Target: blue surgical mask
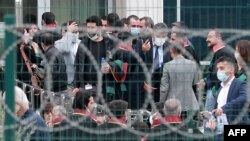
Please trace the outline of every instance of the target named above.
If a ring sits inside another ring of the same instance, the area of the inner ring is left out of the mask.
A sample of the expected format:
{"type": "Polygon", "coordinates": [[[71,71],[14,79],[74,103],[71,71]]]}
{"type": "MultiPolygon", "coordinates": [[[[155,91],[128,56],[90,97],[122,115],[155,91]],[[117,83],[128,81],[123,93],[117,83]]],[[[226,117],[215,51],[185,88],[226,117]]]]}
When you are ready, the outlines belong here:
{"type": "Polygon", "coordinates": [[[130,31],[132,35],[132,36],[136,36],[139,35],[140,31],[140,28],[136,27],[132,27],[131,26],[130,31]]]}
{"type": "Polygon", "coordinates": [[[224,81],[228,80],[229,76],[227,76],[225,71],[217,71],[217,76],[218,80],[222,81],[220,82],[226,82],[224,81]]]}

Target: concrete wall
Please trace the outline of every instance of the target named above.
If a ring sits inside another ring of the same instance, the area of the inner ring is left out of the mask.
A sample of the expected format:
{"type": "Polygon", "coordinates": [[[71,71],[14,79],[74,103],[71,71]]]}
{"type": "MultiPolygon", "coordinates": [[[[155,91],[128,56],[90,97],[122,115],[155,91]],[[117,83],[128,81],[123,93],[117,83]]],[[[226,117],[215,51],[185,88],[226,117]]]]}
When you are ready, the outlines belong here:
{"type": "Polygon", "coordinates": [[[109,0],[109,5],[113,7],[113,11],[109,11],[112,12],[117,12],[120,16],[121,18],[126,17],[127,17],[132,14],[139,16],[140,18],[146,16],[147,16],[151,17],[154,21],[155,23],[162,22],[163,22],[163,0],[113,0],[111,4],[109,0]]]}

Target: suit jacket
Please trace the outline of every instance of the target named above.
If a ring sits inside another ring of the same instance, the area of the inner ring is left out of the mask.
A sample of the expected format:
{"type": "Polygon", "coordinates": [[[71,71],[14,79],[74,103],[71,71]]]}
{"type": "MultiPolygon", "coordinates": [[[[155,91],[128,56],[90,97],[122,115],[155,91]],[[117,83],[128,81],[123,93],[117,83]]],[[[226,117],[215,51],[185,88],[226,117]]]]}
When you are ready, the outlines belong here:
{"type": "MultiPolygon", "coordinates": [[[[227,98],[227,102],[224,106],[220,107],[223,109],[223,113],[225,113],[227,117],[228,123],[231,124],[236,121],[233,121],[239,116],[244,107],[244,106],[247,102],[247,85],[245,81],[241,81],[237,79],[234,79],[231,84],[229,90],[227,98]]],[[[237,124],[249,124],[249,120],[247,116],[246,117],[247,113],[246,112],[237,124]]],[[[215,108],[217,108],[217,104],[219,103],[216,103],[215,108]]],[[[219,90],[218,93],[219,95],[219,90]]]]}
{"type": "MultiPolygon", "coordinates": [[[[142,49],[142,41],[140,42],[138,42],[136,51],[137,51],[142,59],[146,65],[148,69],[148,70],[152,72],[151,79],[151,86],[157,88],[156,90],[152,91],[152,94],[154,98],[154,101],[158,102],[159,101],[160,89],[160,80],[162,76],[163,66],[163,64],[170,61],[171,59],[171,57],[169,51],[168,45],[166,42],[163,46],[163,52],[164,50],[163,57],[163,62],[161,65],[161,67],[156,70],[152,71],[153,67],[153,63],[154,57],[153,59],[154,54],[153,47],[154,49],[153,41],[152,43],[152,38],[150,38],[150,45],[151,47],[149,51],[147,52],[143,52],[142,49]]],[[[141,82],[146,82],[146,75],[144,74],[142,69],[139,69],[140,73],[141,71],[141,76],[140,78],[142,79],[141,82]]],[[[143,90],[144,90],[142,86],[140,89],[143,90]]]]}
{"type": "Polygon", "coordinates": [[[193,85],[197,84],[199,79],[198,68],[195,62],[184,58],[182,55],[178,55],[180,56],[176,56],[173,60],[169,62],[164,64],[163,74],[161,79],[160,94],[160,101],[163,102],[168,99],[171,98],[176,98],[180,100],[182,106],[182,110],[184,111],[193,110],[199,110],[199,105],[192,87],[193,85]]]}

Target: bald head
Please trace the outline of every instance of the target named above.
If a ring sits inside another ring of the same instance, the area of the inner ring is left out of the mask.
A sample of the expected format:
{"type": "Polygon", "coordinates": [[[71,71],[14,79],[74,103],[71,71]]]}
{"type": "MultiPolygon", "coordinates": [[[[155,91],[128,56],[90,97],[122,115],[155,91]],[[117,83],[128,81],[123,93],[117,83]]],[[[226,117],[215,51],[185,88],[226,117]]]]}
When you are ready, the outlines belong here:
{"type": "Polygon", "coordinates": [[[166,116],[180,116],[181,112],[181,104],[179,100],[177,99],[171,98],[173,99],[167,99],[169,100],[165,101],[164,106],[164,112],[166,116]]]}

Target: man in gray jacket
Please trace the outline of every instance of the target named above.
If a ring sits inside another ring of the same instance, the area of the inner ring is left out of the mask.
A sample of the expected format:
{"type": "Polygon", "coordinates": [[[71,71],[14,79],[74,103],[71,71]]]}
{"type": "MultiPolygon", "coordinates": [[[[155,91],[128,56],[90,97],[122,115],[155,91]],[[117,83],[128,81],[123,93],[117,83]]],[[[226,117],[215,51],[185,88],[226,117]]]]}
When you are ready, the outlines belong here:
{"type": "Polygon", "coordinates": [[[198,82],[199,78],[198,68],[195,62],[184,58],[183,55],[183,51],[184,49],[181,43],[177,42],[173,42],[170,46],[170,53],[173,60],[169,62],[164,64],[163,73],[161,80],[160,91],[160,101],[163,102],[171,98],[175,98],[179,100],[180,100],[182,107],[182,111],[186,111],[184,113],[188,111],[198,111],[199,109],[199,105],[197,100],[192,86],[196,84],[198,82]]]}

